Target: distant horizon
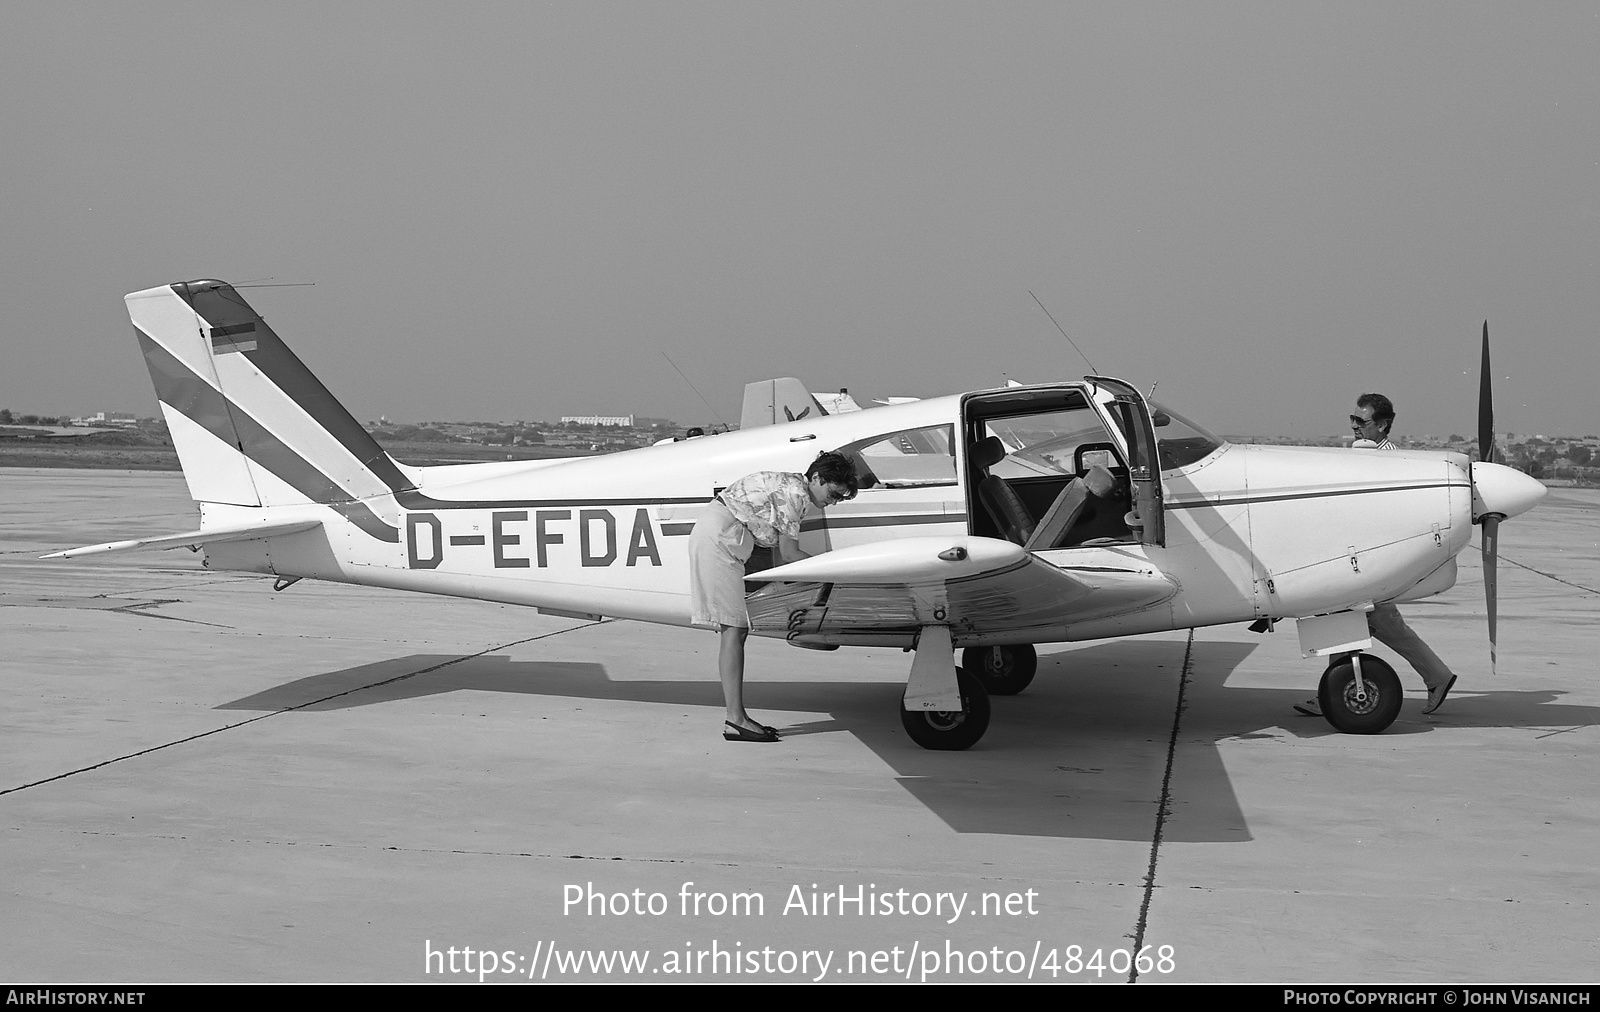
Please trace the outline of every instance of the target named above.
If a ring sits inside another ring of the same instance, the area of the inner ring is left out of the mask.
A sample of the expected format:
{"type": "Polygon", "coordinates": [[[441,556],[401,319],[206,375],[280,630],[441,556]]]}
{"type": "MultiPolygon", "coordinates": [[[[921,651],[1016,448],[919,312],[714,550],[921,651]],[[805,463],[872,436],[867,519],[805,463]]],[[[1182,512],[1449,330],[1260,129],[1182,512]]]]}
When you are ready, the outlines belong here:
{"type": "MultiPolygon", "coordinates": [[[[401,419],[382,416],[377,419],[358,419],[363,426],[420,426],[437,424],[498,426],[533,425],[559,426],[565,423],[558,420],[523,416],[515,419],[479,419],[463,418],[401,419]]],[[[1313,433],[1300,431],[1278,432],[1225,432],[1213,430],[1215,434],[1231,441],[1250,438],[1298,438],[1349,441],[1353,439],[1348,432],[1313,433]]],[[[1543,432],[1537,430],[1519,433],[1515,430],[1496,430],[1497,438],[1510,440],[1543,439],[1549,441],[1600,440],[1600,435],[1543,432]]],[[[1398,440],[1435,440],[1443,442],[1473,442],[1477,435],[1458,431],[1443,433],[1412,433],[1397,431],[1393,437],[1398,440]]],[[[684,429],[712,424],[698,421],[682,422],[675,419],[663,419],[667,428],[684,429]]],[[[14,418],[29,416],[54,418],[86,416],[52,415],[46,412],[12,410],[14,418]]],[[[109,414],[132,414],[140,421],[160,418],[159,412],[144,414],[97,408],[109,414]]],[[[13,427],[42,426],[46,423],[25,423],[15,420],[8,424],[13,427]]],[[[637,430],[657,427],[653,425],[636,425],[637,430]]],[[[729,427],[737,429],[737,422],[729,427]]]]}

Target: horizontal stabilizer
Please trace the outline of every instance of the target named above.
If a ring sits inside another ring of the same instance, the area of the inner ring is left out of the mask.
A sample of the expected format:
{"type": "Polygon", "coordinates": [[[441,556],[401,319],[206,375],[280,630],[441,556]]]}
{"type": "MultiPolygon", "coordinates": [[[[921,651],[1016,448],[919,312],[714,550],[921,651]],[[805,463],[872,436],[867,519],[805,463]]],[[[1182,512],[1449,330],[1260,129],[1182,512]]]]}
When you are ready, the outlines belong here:
{"type": "Polygon", "coordinates": [[[216,526],[188,532],[152,538],[114,542],[77,548],[42,556],[43,559],[76,557],[97,554],[143,550],[166,549],[189,546],[196,547],[214,543],[255,540],[297,533],[320,527],[323,521],[317,519],[300,519],[275,523],[259,523],[216,526]]]}

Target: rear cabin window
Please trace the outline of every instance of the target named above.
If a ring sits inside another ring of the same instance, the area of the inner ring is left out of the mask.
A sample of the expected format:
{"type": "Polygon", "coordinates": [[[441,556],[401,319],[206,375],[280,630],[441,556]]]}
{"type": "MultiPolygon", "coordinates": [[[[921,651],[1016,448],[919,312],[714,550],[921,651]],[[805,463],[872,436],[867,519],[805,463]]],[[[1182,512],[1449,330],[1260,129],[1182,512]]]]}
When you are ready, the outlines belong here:
{"type": "Polygon", "coordinates": [[[946,424],[899,431],[866,439],[841,447],[839,451],[855,464],[860,489],[879,488],[903,488],[955,484],[957,479],[953,443],[953,426],[946,424]]]}

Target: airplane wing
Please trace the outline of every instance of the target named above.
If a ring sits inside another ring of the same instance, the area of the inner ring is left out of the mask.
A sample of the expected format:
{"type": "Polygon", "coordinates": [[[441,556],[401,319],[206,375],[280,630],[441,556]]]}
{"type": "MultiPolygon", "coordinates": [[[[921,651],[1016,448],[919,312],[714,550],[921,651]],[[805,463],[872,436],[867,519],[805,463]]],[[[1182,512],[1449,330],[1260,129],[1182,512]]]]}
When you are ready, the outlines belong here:
{"type": "Polygon", "coordinates": [[[1143,609],[1168,600],[1177,590],[1175,582],[1151,568],[1059,567],[1007,541],[972,536],[901,538],[843,549],[747,576],[768,585],[746,597],[753,632],[784,636],[807,646],[840,643],[895,643],[929,625],[948,625],[954,638],[1051,628],[1143,609]]]}
{"type": "Polygon", "coordinates": [[[263,523],[220,525],[193,531],[153,538],[114,542],[77,548],[41,556],[42,559],[79,557],[87,555],[140,550],[167,549],[188,546],[196,547],[208,544],[234,541],[255,540],[301,532],[321,526],[322,521],[318,519],[301,519],[274,523],[263,523]]]}

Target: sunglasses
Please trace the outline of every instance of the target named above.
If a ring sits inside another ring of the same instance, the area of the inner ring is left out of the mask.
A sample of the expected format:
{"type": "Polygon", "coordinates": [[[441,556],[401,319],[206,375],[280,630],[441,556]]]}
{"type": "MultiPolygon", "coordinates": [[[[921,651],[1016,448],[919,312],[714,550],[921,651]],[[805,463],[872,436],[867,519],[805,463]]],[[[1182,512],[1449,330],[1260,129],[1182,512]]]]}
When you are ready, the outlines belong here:
{"type": "Polygon", "coordinates": [[[1377,419],[1365,419],[1356,415],[1349,415],[1350,421],[1353,427],[1359,428],[1371,424],[1377,424],[1377,419]]]}

